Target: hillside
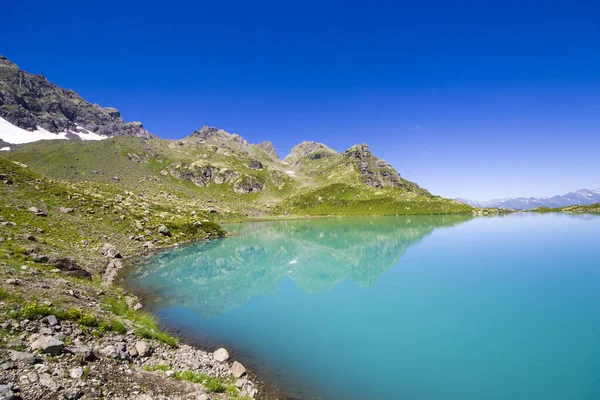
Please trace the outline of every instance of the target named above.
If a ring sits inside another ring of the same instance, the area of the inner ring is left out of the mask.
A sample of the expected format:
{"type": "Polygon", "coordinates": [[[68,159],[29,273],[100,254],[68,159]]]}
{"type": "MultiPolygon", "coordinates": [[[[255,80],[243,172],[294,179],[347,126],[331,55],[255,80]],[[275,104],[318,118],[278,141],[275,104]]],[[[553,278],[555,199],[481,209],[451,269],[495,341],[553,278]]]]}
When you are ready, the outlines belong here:
{"type": "Polygon", "coordinates": [[[434,196],[414,183],[405,180],[387,163],[374,156],[366,145],[356,145],[341,154],[329,149],[324,156],[319,144],[309,151],[300,152],[297,145],[284,160],[278,159],[270,143],[250,144],[241,137],[215,128],[204,127],[182,140],[173,141],[156,138],[146,139],[119,137],[101,141],[41,141],[25,145],[16,151],[3,154],[5,158],[28,165],[31,170],[49,178],[69,182],[92,182],[123,191],[137,191],[151,199],[159,199],[167,192],[173,204],[180,202],[192,202],[199,211],[218,214],[223,219],[287,215],[424,214],[471,212],[472,208],[455,201],[434,196]]]}

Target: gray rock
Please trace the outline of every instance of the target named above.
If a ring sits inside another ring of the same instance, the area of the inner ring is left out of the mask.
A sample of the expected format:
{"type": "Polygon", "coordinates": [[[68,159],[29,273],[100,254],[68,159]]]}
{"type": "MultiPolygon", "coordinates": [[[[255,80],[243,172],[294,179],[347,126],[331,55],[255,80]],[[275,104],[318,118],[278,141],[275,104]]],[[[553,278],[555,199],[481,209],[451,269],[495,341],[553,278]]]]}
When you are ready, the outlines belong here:
{"type": "Polygon", "coordinates": [[[9,278],[11,279],[6,279],[5,283],[12,285],[20,285],[21,281],[19,279],[9,278]]]}
{"type": "Polygon", "coordinates": [[[100,351],[101,354],[107,357],[112,358],[118,358],[120,355],[119,350],[114,346],[110,345],[108,346],[107,346],[101,350],[100,351]]]}
{"type": "Polygon", "coordinates": [[[42,373],[39,377],[39,382],[38,380],[39,385],[46,388],[51,392],[56,392],[61,387],[52,377],[49,373],[42,373]]]}
{"type": "Polygon", "coordinates": [[[167,236],[171,236],[171,232],[170,231],[165,225],[161,224],[162,225],[159,225],[157,229],[160,234],[167,236]]]}
{"type": "Polygon", "coordinates": [[[134,310],[137,311],[141,310],[143,307],[143,306],[140,302],[136,303],[133,307],[134,310]]]}
{"type": "Polygon", "coordinates": [[[73,208],[59,207],[58,206],[58,211],[62,213],[73,213],[74,211],[74,209],[73,208]]]}
{"type": "Polygon", "coordinates": [[[229,358],[229,354],[226,349],[222,348],[220,348],[214,352],[213,355],[213,356],[216,361],[223,362],[227,361],[229,358]]]}
{"type": "Polygon", "coordinates": [[[19,398],[15,394],[13,390],[13,386],[11,385],[0,385],[0,400],[11,400],[19,398]]]}
{"type": "Polygon", "coordinates": [[[79,367],[75,367],[69,371],[69,376],[74,379],[79,379],[83,376],[84,370],[83,372],[83,368],[79,367]]]}
{"type": "Polygon", "coordinates": [[[117,249],[115,245],[107,243],[106,243],[101,246],[100,251],[101,254],[109,258],[122,258],[121,254],[117,249]]]}
{"type": "Polygon", "coordinates": [[[68,351],[77,356],[78,359],[85,362],[92,361],[96,360],[97,358],[95,351],[89,347],[85,346],[72,346],[67,349],[68,351]]]}
{"type": "Polygon", "coordinates": [[[21,362],[27,364],[33,364],[37,362],[38,360],[35,354],[27,352],[13,351],[9,351],[10,357],[10,361],[21,362]]]}
{"type": "Polygon", "coordinates": [[[64,275],[68,276],[72,276],[84,279],[88,279],[91,280],[91,273],[78,265],[73,259],[65,257],[61,257],[56,255],[51,255],[48,260],[47,265],[55,267],[61,271],[64,275]]]}
{"type": "Polygon", "coordinates": [[[140,341],[136,342],[135,347],[138,352],[139,356],[143,357],[147,357],[151,355],[152,353],[152,347],[147,342],[143,341],[140,341]]]}
{"type": "Polygon", "coordinates": [[[45,353],[50,354],[56,355],[60,353],[64,349],[65,345],[63,342],[51,336],[40,336],[36,341],[32,343],[31,347],[34,351],[38,349],[45,353]]]}
{"type": "Polygon", "coordinates": [[[48,325],[53,326],[58,325],[58,323],[59,323],[57,319],[54,315],[50,315],[45,318],[45,319],[48,324],[48,325]]]}
{"type": "Polygon", "coordinates": [[[246,370],[244,366],[240,363],[236,361],[235,360],[231,368],[232,377],[239,378],[246,374],[246,370]]]}
{"type": "Polygon", "coordinates": [[[137,357],[139,354],[134,345],[133,347],[129,347],[127,351],[128,351],[129,356],[133,357],[137,357]]]}

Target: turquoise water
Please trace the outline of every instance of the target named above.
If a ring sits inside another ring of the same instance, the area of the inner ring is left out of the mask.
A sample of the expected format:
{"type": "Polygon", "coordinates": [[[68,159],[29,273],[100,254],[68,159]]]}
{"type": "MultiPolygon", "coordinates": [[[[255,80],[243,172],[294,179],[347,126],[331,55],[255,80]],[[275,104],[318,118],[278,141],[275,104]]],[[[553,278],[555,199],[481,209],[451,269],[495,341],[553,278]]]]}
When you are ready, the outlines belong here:
{"type": "Polygon", "coordinates": [[[376,217],[249,223],[226,226],[234,235],[218,241],[176,249],[154,256],[130,274],[126,284],[135,291],[147,293],[151,306],[163,324],[209,346],[224,346],[236,350],[236,357],[290,389],[294,398],[351,399],[471,400],[492,399],[513,400],[600,399],[600,216],[588,216],[516,214],[504,217],[478,218],[451,216],[376,217]]]}

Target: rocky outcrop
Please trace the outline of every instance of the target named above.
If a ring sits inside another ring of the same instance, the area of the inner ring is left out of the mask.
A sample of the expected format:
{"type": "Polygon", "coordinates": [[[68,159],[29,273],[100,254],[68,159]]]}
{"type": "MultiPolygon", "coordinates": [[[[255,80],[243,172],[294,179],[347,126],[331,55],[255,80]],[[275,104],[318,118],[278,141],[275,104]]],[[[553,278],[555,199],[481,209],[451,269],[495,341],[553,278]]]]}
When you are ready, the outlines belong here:
{"type": "Polygon", "coordinates": [[[199,186],[204,187],[216,176],[219,171],[219,168],[209,165],[204,165],[199,163],[187,164],[180,163],[178,164],[173,164],[167,168],[168,173],[177,178],[189,181],[199,186]]]}
{"type": "Polygon", "coordinates": [[[119,111],[111,107],[104,107],[86,102],[76,91],[64,89],[50,82],[42,75],[31,74],[24,71],[0,54],[0,116],[12,124],[25,130],[34,131],[41,128],[53,133],[66,132],[68,138],[80,139],[77,133],[82,132],[91,132],[105,137],[118,136],[130,136],[144,138],[153,137],[140,122],[124,122],[119,111]]]}
{"type": "Polygon", "coordinates": [[[284,162],[291,164],[295,164],[300,160],[306,157],[310,160],[315,160],[328,157],[334,156],[338,153],[324,144],[311,141],[305,141],[293,147],[288,155],[284,158],[284,162]]]}
{"type": "Polygon", "coordinates": [[[264,183],[253,177],[245,176],[234,183],[234,187],[233,188],[236,193],[240,193],[247,194],[259,191],[264,188],[264,183]]]}

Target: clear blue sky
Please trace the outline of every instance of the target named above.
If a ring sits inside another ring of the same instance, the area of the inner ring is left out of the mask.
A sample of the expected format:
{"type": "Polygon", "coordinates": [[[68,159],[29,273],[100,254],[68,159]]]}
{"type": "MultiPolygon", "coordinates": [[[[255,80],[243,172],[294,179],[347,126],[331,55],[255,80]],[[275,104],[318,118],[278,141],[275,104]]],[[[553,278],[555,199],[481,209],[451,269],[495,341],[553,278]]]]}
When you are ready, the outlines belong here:
{"type": "Polygon", "coordinates": [[[125,120],[141,120],[148,130],[165,138],[181,138],[203,125],[213,125],[240,134],[253,143],[271,139],[281,156],[302,139],[320,141],[340,151],[358,142],[368,142],[375,154],[391,162],[402,175],[437,194],[481,200],[496,197],[527,195],[551,195],[585,187],[600,188],[600,1],[507,1],[313,2],[209,1],[132,2],[105,0],[101,2],[67,1],[12,1],[4,4],[0,35],[0,52],[29,72],[42,74],[61,86],[77,90],[87,100],[120,109],[125,120]]]}

